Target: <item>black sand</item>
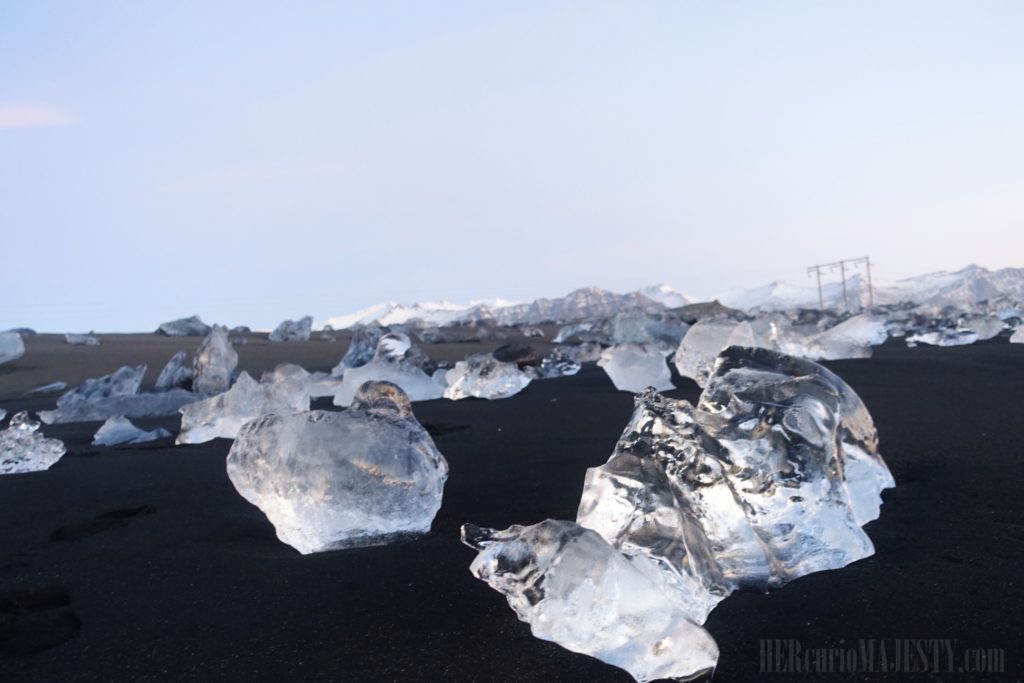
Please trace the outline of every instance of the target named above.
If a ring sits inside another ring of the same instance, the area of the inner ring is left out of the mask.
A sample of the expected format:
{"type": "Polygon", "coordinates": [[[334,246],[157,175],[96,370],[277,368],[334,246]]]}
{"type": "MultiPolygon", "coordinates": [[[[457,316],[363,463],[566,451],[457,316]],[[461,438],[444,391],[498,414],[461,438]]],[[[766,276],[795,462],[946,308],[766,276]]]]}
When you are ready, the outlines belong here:
{"type": "MultiPolygon", "coordinates": [[[[236,494],[224,471],[229,441],[174,448],[169,440],[138,447],[95,448],[88,444],[99,423],[60,425],[43,430],[66,441],[70,452],[48,472],[0,476],[0,681],[292,680],[453,681],[630,681],[626,673],[532,637],[500,596],[467,572],[474,552],[459,543],[458,528],[465,521],[500,527],[552,517],[574,519],[585,470],[606,460],[632,409],[632,396],[615,391],[601,370],[591,366],[573,378],[532,383],[521,395],[502,401],[433,401],[414,405],[452,467],[443,504],[429,536],[410,543],[303,556],[278,541],[262,514],[236,494]]],[[[886,493],[881,518],[867,527],[877,554],[844,569],[811,575],[769,595],[735,594],[715,610],[706,625],[722,649],[716,681],[795,680],[1020,680],[1024,666],[1020,637],[1024,631],[1024,448],[1024,348],[1003,341],[951,349],[881,347],[871,360],[827,363],[863,397],[879,427],[883,452],[899,486],[886,493]],[[957,648],[1003,648],[1006,674],[987,676],[949,673],[780,675],[759,673],[759,639],[795,639],[809,649],[873,638],[953,639],[957,648]]],[[[57,379],[73,384],[128,363],[148,362],[150,382],[173,351],[194,349],[198,339],[104,335],[101,348],[69,347],[56,336],[28,337],[25,357],[0,367],[0,406],[10,411],[51,407],[56,396],[25,397],[23,391],[57,379]]],[[[319,371],[335,365],[348,344],[339,334],[339,341],[275,345],[260,339],[239,347],[242,368],[257,374],[285,359],[319,371]]],[[[431,356],[457,358],[501,343],[425,346],[431,356]]],[[[697,385],[677,378],[676,396],[696,399],[697,385]]],[[[140,426],[177,428],[177,418],[139,421],[140,426]]]]}

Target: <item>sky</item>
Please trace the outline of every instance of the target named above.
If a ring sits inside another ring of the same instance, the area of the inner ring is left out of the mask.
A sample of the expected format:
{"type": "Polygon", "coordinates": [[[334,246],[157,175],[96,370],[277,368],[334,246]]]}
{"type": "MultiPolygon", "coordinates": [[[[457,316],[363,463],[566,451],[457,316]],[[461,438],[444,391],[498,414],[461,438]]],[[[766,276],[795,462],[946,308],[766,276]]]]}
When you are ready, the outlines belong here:
{"type": "Polygon", "coordinates": [[[531,299],[592,285],[623,292],[662,281],[699,298],[779,280],[810,286],[807,265],[870,255],[877,278],[892,279],[976,263],[991,268],[1024,265],[1024,2],[966,2],[623,2],[347,2],[0,0],[0,329],[23,325],[42,331],[141,331],[196,312],[208,321],[266,329],[285,318],[338,316],[383,301],[531,299]]]}

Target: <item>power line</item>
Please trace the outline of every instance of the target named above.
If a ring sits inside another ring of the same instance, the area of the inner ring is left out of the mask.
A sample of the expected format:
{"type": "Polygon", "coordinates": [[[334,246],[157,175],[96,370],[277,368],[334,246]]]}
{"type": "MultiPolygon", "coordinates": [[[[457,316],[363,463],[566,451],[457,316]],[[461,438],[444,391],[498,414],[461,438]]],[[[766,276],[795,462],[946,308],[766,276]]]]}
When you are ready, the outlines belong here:
{"type": "Polygon", "coordinates": [[[871,263],[868,256],[842,260],[835,262],[810,266],[807,270],[808,276],[812,273],[816,274],[819,297],[819,304],[821,309],[825,309],[824,304],[821,276],[822,269],[827,269],[834,272],[838,268],[840,272],[842,287],[844,308],[849,308],[848,292],[846,284],[846,268],[848,264],[852,267],[863,264],[866,270],[869,300],[869,306],[873,306],[873,292],[871,276],[871,263]]]}

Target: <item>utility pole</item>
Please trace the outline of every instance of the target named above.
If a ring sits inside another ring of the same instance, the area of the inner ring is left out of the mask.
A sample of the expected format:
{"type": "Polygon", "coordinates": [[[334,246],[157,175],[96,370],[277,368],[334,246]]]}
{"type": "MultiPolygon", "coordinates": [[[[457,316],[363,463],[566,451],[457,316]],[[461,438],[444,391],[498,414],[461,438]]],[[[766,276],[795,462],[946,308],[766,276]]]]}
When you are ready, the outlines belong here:
{"type": "Polygon", "coordinates": [[[828,269],[833,271],[838,268],[840,272],[844,307],[848,309],[849,305],[848,291],[846,283],[846,275],[845,273],[847,264],[854,266],[862,264],[866,267],[869,302],[869,306],[873,306],[873,288],[870,271],[871,263],[868,256],[858,258],[841,260],[836,262],[811,266],[806,271],[809,276],[812,272],[816,274],[819,297],[819,307],[824,310],[824,303],[821,279],[821,269],[828,269]]]}

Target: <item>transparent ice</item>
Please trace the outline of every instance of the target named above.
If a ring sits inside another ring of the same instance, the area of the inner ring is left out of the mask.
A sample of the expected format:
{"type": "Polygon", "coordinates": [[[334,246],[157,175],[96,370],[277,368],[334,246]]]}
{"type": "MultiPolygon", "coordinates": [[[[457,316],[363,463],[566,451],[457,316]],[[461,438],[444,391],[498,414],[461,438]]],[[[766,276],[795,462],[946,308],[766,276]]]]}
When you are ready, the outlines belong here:
{"type": "Polygon", "coordinates": [[[683,337],[675,353],[674,365],[681,376],[691,378],[700,386],[704,386],[712,370],[715,360],[722,349],[729,345],[730,338],[737,329],[738,322],[731,319],[703,319],[694,324],[683,337]]]}
{"type": "Polygon", "coordinates": [[[311,398],[334,396],[341,387],[342,383],[341,379],[322,372],[311,373],[301,366],[291,363],[282,363],[270,371],[264,372],[259,381],[263,384],[272,383],[287,379],[292,379],[300,382],[311,398]]]}
{"type": "Polygon", "coordinates": [[[110,446],[124,444],[136,444],[170,437],[171,433],[165,429],[160,428],[150,431],[143,430],[135,426],[124,416],[116,415],[107,419],[94,436],[92,445],[103,446],[110,446]]]}
{"type": "Polygon", "coordinates": [[[400,537],[427,533],[440,506],[449,466],[426,431],[414,417],[408,398],[398,386],[385,382],[368,382],[359,388],[349,409],[341,412],[314,411],[285,416],[265,416],[247,423],[240,431],[227,457],[227,474],[240,494],[263,511],[275,528],[279,539],[304,554],[349,547],[382,544],[400,537]]]}
{"type": "Polygon", "coordinates": [[[1008,340],[1012,343],[1024,343],[1024,325],[1019,325],[1014,331],[1008,340]]]}
{"type": "Polygon", "coordinates": [[[66,448],[60,440],[48,438],[39,433],[40,423],[34,419],[25,411],[14,414],[7,429],[0,431],[0,474],[8,474],[47,470],[65,454],[66,448]]]}
{"type": "Polygon", "coordinates": [[[603,368],[617,389],[635,393],[651,387],[661,390],[668,390],[674,388],[671,382],[671,374],[663,352],[654,344],[622,344],[607,348],[602,353],[598,365],[603,368]]]}
{"type": "Polygon", "coordinates": [[[507,398],[518,393],[530,383],[532,376],[520,370],[515,363],[499,361],[490,354],[470,354],[465,360],[457,362],[454,368],[448,370],[445,376],[447,387],[444,391],[443,397],[453,400],[457,400],[470,397],[489,399],[498,399],[507,398]]]}
{"type": "Polygon", "coordinates": [[[386,333],[380,325],[372,324],[357,329],[353,335],[348,348],[338,365],[330,373],[335,376],[342,376],[347,368],[359,367],[371,361],[374,357],[377,345],[381,337],[386,333]]]}
{"type": "Polygon", "coordinates": [[[444,389],[422,367],[422,352],[412,345],[407,335],[403,333],[387,333],[379,339],[373,360],[361,366],[346,369],[342,378],[342,385],[334,397],[333,404],[340,406],[349,406],[358,388],[368,381],[390,382],[402,388],[411,401],[429,400],[443,397],[444,389]]]}
{"type": "Polygon", "coordinates": [[[20,334],[14,331],[5,331],[0,333],[0,364],[5,363],[20,358],[25,352],[25,347],[20,334]]]}
{"type": "Polygon", "coordinates": [[[172,389],[164,392],[112,396],[77,403],[50,411],[40,411],[39,416],[42,421],[48,424],[75,422],[100,421],[115,415],[121,415],[134,418],[167,416],[176,414],[183,406],[200,400],[204,396],[181,389],[172,389]]]}
{"type": "Polygon", "coordinates": [[[162,370],[157,379],[154,388],[159,391],[175,388],[182,388],[190,386],[193,378],[193,370],[186,365],[187,355],[185,351],[179,351],[172,356],[162,370]]]}
{"type": "Polygon", "coordinates": [[[309,410],[309,395],[303,381],[289,378],[265,384],[258,383],[244,370],[230,390],[181,408],[181,430],[176,440],[177,444],[198,444],[217,438],[235,438],[244,423],[262,415],[273,414],[285,415],[309,410]]]}
{"type": "Polygon", "coordinates": [[[231,375],[238,363],[238,355],[228,337],[227,328],[218,325],[213,327],[197,349],[193,361],[193,391],[206,395],[212,395],[224,392],[231,386],[231,375]]]}
{"type": "Polygon", "coordinates": [[[815,571],[840,567],[873,554],[873,545],[860,526],[878,517],[881,491],[895,484],[878,452],[876,431],[866,407],[847,384],[821,365],[763,349],[730,347],[722,353],[696,408],[686,401],[668,399],[652,391],[637,396],[635,411],[607,464],[588,470],[576,522],[596,531],[623,553],[647,555],[669,574],[682,593],[690,596],[695,621],[701,622],[715,603],[736,588],[766,589],[815,571]]]}
{"type": "Polygon", "coordinates": [[[620,553],[595,532],[568,521],[550,519],[531,526],[516,526],[500,531],[467,524],[462,527],[462,541],[480,552],[469,568],[474,575],[505,596],[520,620],[530,624],[533,635],[624,669],[638,681],[691,678],[715,668],[719,651],[712,637],[678,603],[676,590],[652,561],[641,555],[629,557],[620,553]]]}

